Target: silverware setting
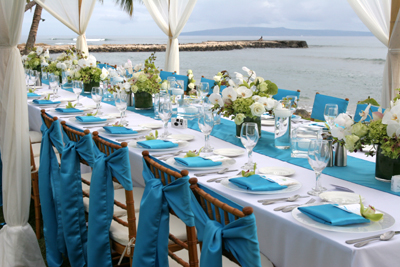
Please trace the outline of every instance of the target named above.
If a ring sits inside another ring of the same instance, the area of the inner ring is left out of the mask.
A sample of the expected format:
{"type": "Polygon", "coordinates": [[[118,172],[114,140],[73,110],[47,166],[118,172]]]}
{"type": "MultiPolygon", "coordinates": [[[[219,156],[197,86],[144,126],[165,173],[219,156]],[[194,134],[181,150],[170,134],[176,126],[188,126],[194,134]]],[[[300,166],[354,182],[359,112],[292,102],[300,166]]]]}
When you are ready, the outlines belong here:
{"type": "MultiPolygon", "coordinates": [[[[378,238],[383,234],[378,234],[376,235],[375,235],[367,237],[356,239],[348,240],[344,242],[347,244],[353,244],[369,240],[377,238],[378,238]]],[[[394,235],[400,234],[400,231],[394,231],[394,235]]],[[[384,234],[389,232],[387,232],[383,233],[384,234]]],[[[391,232],[393,231],[388,231],[391,232]]]]}
{"type": "Polygon", "coordinates": [[[198,177],[207,176],[205,175],[214,174],[223,174],[227,172],[231,172],[238,171],[238,169],[230,170],[228,168],[224,168],[224,169],[218,171],[214,171],[199,173],[195,173],[194,175],[198,177]]]}
{"type": "MultiPolygon", "coordinates": [[[[221,177],[213,178],[206,181],[208,182],[212,182],[221,183],[223,179],[231,178],[235,178],[235,176],[223,176],[225,177],[221,177]]],[[[241,171],[240,171],[235,175],[240,175],[241,173],[241,171]]]]}
{"type": "Polygon", "coordinates": [[[309,204],[314,203],[316,200],[312,198],[313,199],[308,200],[306,203],[302,204],[294,204],[282,206],[275,208],[274,211],[290,212],[291,211],[295,208],[301,206],[309,204]]]}
{"type": "Polygon", "coordinates": [[[87,129],[96,128],[108,126],[112,125],[109,123],[106,124],[104,124],[93,126],[84,126],[83,128],[87,129]]]}
{"type": "Polygon", "coordinates": [[[371,239],[357,243],[353,246],[359,248],[365,246],[371,242],[374,241],[387,241],[393,238],[396,233],[395,231],[389,231],[384,233],[380,235],[379,236],[379,237],[371,239]]]}
{"type": "Polygon", "coordinates": [[[144,136],[137,136],[139,137],[135,137],[120,139],[115,139],[115,140],[120,142],[132,140],[136,140],[141,139],[146,137],[144,136]]]}
{"type": "Polygon", "coordinates": [[[166,160],[170,158],[171,157],[176,156],[182,153],[188,153],[181,150],[176,152],[171,152],[159,154],[153,155],[152,156],[156,157],[160,160],[166,160]]]}
{"type": "Polygon", "coordinates": [[[336,190],[341,191],[354,193],[354,191],[346,187],[344,187],[339,185],[329,184],[334,187],[335,187],[336,190]]]}
{"type": "Polygon", "coordinates": [[[282,201],[293,202],[300,198],[307,198],[310,196],[301,196],[297,194],[295,195],[287,198],[269,199],[258,200],[258,202],[263,204],[264,205],[268,205],[273,204],[279,201],[282,201]]]}

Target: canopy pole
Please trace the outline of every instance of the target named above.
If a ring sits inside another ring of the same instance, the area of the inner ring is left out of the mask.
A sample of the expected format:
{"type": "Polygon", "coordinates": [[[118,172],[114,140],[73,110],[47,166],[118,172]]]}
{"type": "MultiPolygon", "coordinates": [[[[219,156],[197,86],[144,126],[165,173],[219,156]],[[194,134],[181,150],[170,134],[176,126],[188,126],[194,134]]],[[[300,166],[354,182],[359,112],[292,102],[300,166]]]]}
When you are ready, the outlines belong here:
{"type": "Polygon", "coordinates": [[[392,32],[394,28],[395,24],[397,20],[398,13],[400,8],[400,0],[392,0],[391,3],[391,9],[390,24],[389,41],[392,35],[392,32]]]}

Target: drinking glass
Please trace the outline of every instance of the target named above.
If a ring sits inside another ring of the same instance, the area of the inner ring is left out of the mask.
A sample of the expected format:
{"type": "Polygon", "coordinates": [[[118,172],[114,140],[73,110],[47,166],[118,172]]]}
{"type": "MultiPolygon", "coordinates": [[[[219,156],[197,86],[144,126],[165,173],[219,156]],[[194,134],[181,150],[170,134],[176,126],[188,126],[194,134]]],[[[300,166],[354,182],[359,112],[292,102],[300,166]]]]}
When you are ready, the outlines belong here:
{"type": "Polygon", "coordinates": [[[286,99],[290,101],[290,109],[292,113],[293,114],[296,110],[298,106],[298,100],[297,96],[293,95],[290,95],[286,96],[286,99]]]}
{"type": "Polygon", "coordinates": [[[92,99],[96,104],[96,113],[99,114],[98,112],[101,104],[101,101],[103,97],[103,92],[102,88],[98,87],[92,87],[91,93],[92,99]]]}
{"type": "Polygon", "coordinates": [[[209,152],[213,152],[213,147],[210,146],[209,141],[209,137],[212,131],[214,124],[214,115],[212,111],[211,110],[209,105],[204,105],[200,110],[200,115],[198,119],[198,125],[202,133],[204,134],[205,138],[205,144],[202,150],[202,152],[209,153],[209,152]]]}
{"type": "Polygon", "coordinates": [[[33,88],[36,84],[37,71],[35,70],[30,70],[30,78],[28,82],[28,86],[32,81],[33,83],[33,88]]]}
{"type": "Polygon", "coordinates": [[[103,89],[103,101],[113,101],[113,95],[108,91],[109,85],[110,87],[110,82],[108,80],[104,80],[102,83],[103,89]]]}
{"type": "Polygon", "coordinates": [[[79,99],[80,95],[83,90],[83,82],[81,81],[75,81],[77,80],[73,81],[73,91],[75,94],[77,99],[77,103],[76,106],[82,106],[82,104],[80,104],[79,99]]]}
{"type": "Polygon", "coordinates": [[[67,82],[68,84],[68,79],[69,73],[68,71],[63,71],[62,74],[62,85],[66,84],[67,82]]]}
{"type": "Polygon", "coordinates": [[[120,112],[121,120],[121,124],[125,124],[126,122],[126,120],[124,118],[124,112],[125,112],[127,108],[127,104],[128,94],[127,94],[123,92],[117,92],[113,93],[115,104],[117,108],[120,112]]]}
{"type": "Polygon", "coordinates": [[[52,99],[56,99],[58,96],[59,77],[55,75],[52,73],[50,73],[48,77],[49,77],[49,82],[50,88],[51,88],[53,92],[53,96],[52,99]]]}
{"type": "Polygon", "coordinates": [[[169,76],[171,77],[167,77],[168,85],[168,90],[171,90],[171,88],[175,88],[176,78],[177,77],[169,76]]]}
{"type": "Polygon", "coordinates": [[[252,159],[252,155],[253,149],[256,145],[259,139],[259,136],[258,127],[257,123],[251,122],[247,122],[242,124],[240,138],[243,145],[246,149],[248,154],[248,161],[243,167],[242,165],[242,169],[247,170],[252,170],[254,167],[254,163],[252,159]]]}
{"type": "Polygon", "coordinates": [[[29,87],[30,72],[30,70],[29,69],[25,69],[25,78],[27,86],[29,87]]]}
{"type": "Polygon", "coordinates": [[[325,120],[331,129],[334,125],[334,121],[335,119],[338,115],[338,105],[336,104],[326,104],[325,107],[324,112],[324,116],[325,120]]]}
{"type": "Polygon", "coordinates": [[[37,71],[36,73],[34,86],[41,86],[40,74],[41,73],[37,71]]]}
{"type": "Polygon", "coordinates": [[[199,87],[200,94],[203,101],[204,101],[205,98],[209,92],[209,83],[205,82],[200,82],[199,87]]]}
{"type": "Polygon", "coordinates": [[[164,94],[160,93],[157,107],[158,111],[158,115],[163,122],[164,126],[164,133],[159,137],[162,139],[167,139],[167,138],[170,134],[168,131],[168,123],[172,115],[172,108],[171,101],[169,95],[170,94],[164,94]]]}
{"type": "Polygon", "coordinates": [[[320,177],[322,172],[325,168],[330,158],[330,145],[328,140],[311,140],[309,145],[308,154],[308,160],[311,167],[314,171],[316,176],[316,183],[315,188],[308,192],[309,195],[317,196],[325,189],[321,186],[320,177]]]}

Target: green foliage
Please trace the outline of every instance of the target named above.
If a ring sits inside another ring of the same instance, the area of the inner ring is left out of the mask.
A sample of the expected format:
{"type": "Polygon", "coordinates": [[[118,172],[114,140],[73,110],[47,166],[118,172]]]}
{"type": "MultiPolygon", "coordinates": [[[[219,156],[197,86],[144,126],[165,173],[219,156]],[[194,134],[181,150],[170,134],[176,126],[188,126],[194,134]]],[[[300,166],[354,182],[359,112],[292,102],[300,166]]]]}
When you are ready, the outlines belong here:
{"type": "Polygon", "coordinates": [[[360,200],[360,214],[365,218],[375,222],[378,221],[379,221],[383,218],[383,214],[382,213],[378,214],[376,214],[376,211],[374,207],[373,206],[369,206],[366,208],[364,208],[364,206],[362,202],[361,196],[359,196],[360,200]]]}
{"type": "Polygon", "coordinates": [[[57,68],[57,64],[58,62],[56,61],[51,62],[48,66],[47,66],[43,68],[43,71],[50,73],[52,73],[57,76],[60,76],[62,74],[62,70],[61,68],[57,68]]]}
{"type": "Polygon", "coordinates": [[[369,130],[367,135],[369,140],[374,144],[382,144],[382,143],[385,138],[389,138],[387,135],[387,125],[383,124],[382,125],[382,120],[378,120],[376,121],[371,121],[368,126],[368,130],[369,130]]]}
{"type": "Polygon", "coordinates": [[[29,93],[33,93],[37,90],[34,88],[29,88],[28,91],[29,93]]]}
{"type": "Polygon", "coordinates": [[[49,93],[45,99],[46,100],[50,100],[51,93],[50,95],[49,93]]]}
{"type": "Polygon", "coordinates": [[[122,125],[118,120],[116,123],[111,126],[116,127],[124,127],[123,123],[122,125]]]}
{"type": "Polygon", "coordinates": [[[86,116],[95,116],[99,113],[98,112],[97,110],[96,113],[87,113],[86,116]]]}
{"type": "Polygon", "coordinates": [[[158,138],[158,132],[156,129],[155,134],[151,133],[149,135],[145,136],[146,140],[154,140],[158,138]]]}
{"type": "Polygon", "coordinates": [[[69,109],[77,107],[76,106],[76,104],[72,104],[72,103],[68,101],[67,106],[66,104],[66,109],[69,109]]]}
{"type": "Polygon", "coordinates": [[[86,84],[93,82],[100,82],[100,75],[102,74],[102,70],[96,67],[86,67],[82,68],[78,69],[80,70],[75,71],[73,76],[71,78],[72,80],[76,80],[81,81],[86,84]]]}
{"type": "Polygon", "coordinates": [[[204,147],[200,148],[198,152],[196,152],[196,150],[191,151],[190,149],[188,153],[187,151],[187,153],[184,157],[184,158],[189,157],[198,157],[200,155],[201,151],[203,148],[204,147]]]}
{"type": "Polygon", "coordinates": [[[244,169],[241,173],[242,177],[248,177],[252,175],[255,175],[256,169],[257,164],[255,163],[254,162],[254,167],[253,171],[247,170],[249,171],[244,171],[244,169]]]}
{"type": "Polygon", "coordinates": [[[358,104],[370,104],[374,106],[380,106],[378,102],[374,99],[369,97],[368,98],[362,101],[358,102],[358,104]]]}
{"type": "Polygon", "coordinates": [[[144,68],[143,71],[134,73],[132,78],[128,80],[132,85],[131,89],[133,93],[140,92],[146,92],[151,94],[155,94],[160,92],[161,84],[160,85],[161,79],[159,76],[160,72],[154,63],[156,59],[155,52],[153,52],[148,59],[145,60],[144,68]]]}

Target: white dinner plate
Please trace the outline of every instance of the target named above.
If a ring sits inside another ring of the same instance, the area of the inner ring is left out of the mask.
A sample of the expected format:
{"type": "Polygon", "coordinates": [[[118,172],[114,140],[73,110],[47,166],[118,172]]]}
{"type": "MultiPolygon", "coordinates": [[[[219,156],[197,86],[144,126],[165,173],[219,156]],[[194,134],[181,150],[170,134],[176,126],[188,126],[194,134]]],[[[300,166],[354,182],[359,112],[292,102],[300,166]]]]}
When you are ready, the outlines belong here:
{"type": "Polygon", "coordinates": [[[275,124],[275,120],[261,120],[261,125],[266,126],[274,126],[275,124]]]}
{"type": "Polygon", "coordinates": [[[194,139],[195,137],[194,135],[186,134],[171,134],[173,135],[169,135],[168,138],[173,139],[186,141],[190,141],[194,139]]]}
{"type": "Polygon", "coordinates": [[[31,104],[38,107],[54,107],[60,105],[60,103],[43,104],[37,104],[33,102],[30,102],[30,104],[31,104]]]}
{"type": "MultiPolygon", "coordinates": [[[[75,108],[82,111],[70,112],[60,112],[55,109],[54,110],[55,113],[65,115],[73,114],[77,114],[84,113],[86,111],[92,110],[94,108],[84,107],[77,107],[75,108]]],[[[66,108],[65,106],[61,107],[60,106],[57,108],[64,108],[62,109],[66,108]]]]}
{"type": "MultiPolygon", "coordinates": [[[[150,152],[158,152],[171,151],[178,150],[187,146],[188,146],[188,142],[184,141],[178,141],[178,145],[177,147],[161,149],[151,149],[140,147],[137,146],[137,141],[133,141],[129,143],[129,146],[142,151],[146,150],[150,152]]],[[[142,141],[144,140],[140,140],[138,141],[142,141]]]]}
{"type": "Polygon", "coordinates": [[[118,138],[125,137],[129,137],[146,134],[146,133],[150,132],[150,130],[149,128],[135,127],[126,127],[132,129],[132,130],[137,131],[137,133],[129,134],[112,134],[105,131],[105,129],[101,128],[97,130],[101,135],[113,137],[120,137],[118,138]]]}
{"type": "Polygon", "coordinates": [[[295,170],[290,168],[284,167],[264,167],[259,169],[259,172],[263,174],[277,175],[282,176],[289,176],[294,174],[295,172],[295,170]]]}
{"type": "MultiPolygon", "coordinates": [[[[236,160],[232,159],[227,160],[222,162],[222,164],[217,166],[207,167],[188,167],[181,164],[175,161],[175,157],[171,157],[165,162],[168,164],[178,169],[183,170],[183,169],[190,170],[213,170],[218,169],[227,168],[232,165],[236,163],[236,160]]],[[[183,155],[178,156],[181,157],[183,157],[183,155]]]]}
{"type": "Polygon", "coordinates": [[[292,115],[292,121],[297,121],[301,119],[301,116],[297,115],[292,115]]]}
{"type": "Polygon", "coordinates": [[[265,115],[261,115],[261,119],[264,120],[273,120],[274,119],[274,115],[268,114],[263,114],[265,115]]]}
{"type": "Polygon", "coordinates": [[[227,148],[223,148],[221,149],[216,149],[212,152],[215,154],[228,157],[235,157],[243,155],[245,152],[245,150],[243,149],[227,148]]]}
{"type": "Polygon", "coordinates": [[[101,116],[101,118],[105,118],[107,120],[105,121],[89,122],[84,122],[78,121],[75,117],[69,118],[69,121],[74,122],[72,123],[85,124],[102,124],[106,122],[108,122],[115,119],[115,117],[103,116],[101,116]]]}
{"type": "Polygon", "coordinates": [[[306,215],[302,213],[296,208],[291,212],[294,219],[303,224],[307,226],[323,230],[331,231],[335,232],[356,233],[364,233],[382,231],[391,227],[395,223],[395,219],[389,214],[379,210],[376,210],[384,214],[382,221],[356,224],[341,226],[334,226],[321,223],[315,221],[306,215]]]}
{"type": "MultiPolygon", "coordinates": [[[[320,198],[331,203],[343,205],[348,204],[358,204],[360,201],[359,194],[349,192],[337,191],[325,191],[319,195],[320,198]]],[[[362,201],[366,200],[362,196],[362,201]]]]}
{"type": "Polygon", "coordinates": [[[163,124],[159,123],[149,123],[145,124],[138,125],[145,128],[155,129],[158,129],[163,127],[163,124]]]}
{"type": "MultiPolygon", "coordinates": [[[[267,177],[272,178],[280,179],[287,182],[288,183],[295,183],[291,185],[289,185],[285,188],[281,190],[267,191],[250,191],[239,187],[229,181],[229,179],[222,179],[221,184],[229,189],[240,192],[244,193],[253,194],[279,194],[292,192],[296,191],[302,187],[302,184],[298,181],[292,178],[285,177],[281,176],[274,176],[270,175],[267,177]]],[[[236,177],[231,177],[234,178],[236,177]]]]}

